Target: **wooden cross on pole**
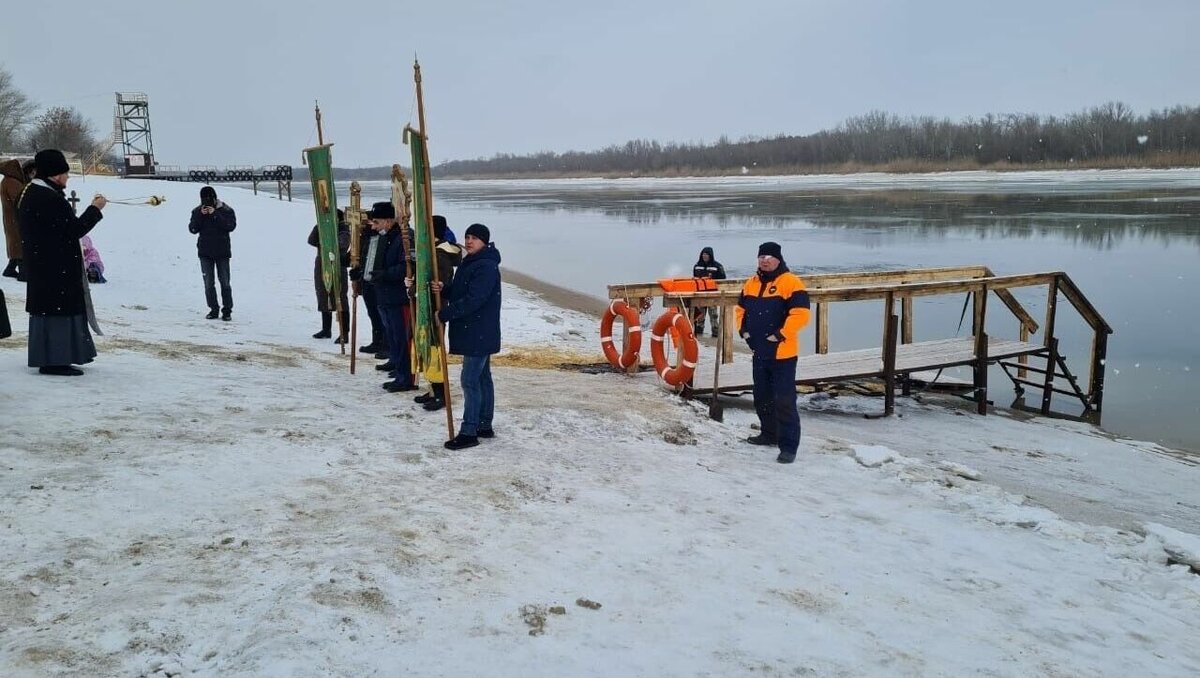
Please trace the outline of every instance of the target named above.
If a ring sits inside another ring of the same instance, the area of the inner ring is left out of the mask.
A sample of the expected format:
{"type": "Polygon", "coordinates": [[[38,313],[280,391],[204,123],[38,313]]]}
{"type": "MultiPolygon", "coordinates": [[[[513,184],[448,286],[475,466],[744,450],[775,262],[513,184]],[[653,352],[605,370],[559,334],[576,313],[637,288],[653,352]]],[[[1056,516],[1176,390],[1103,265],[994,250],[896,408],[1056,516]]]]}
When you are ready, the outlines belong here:
{"type": "Polygon", "coordinates": [[[70,193],[70,197],[67,201],[71,203],[73,214],[77,214],[77,203],[81,200],[77,196],[76,191],[72,190],[70,193]]]}

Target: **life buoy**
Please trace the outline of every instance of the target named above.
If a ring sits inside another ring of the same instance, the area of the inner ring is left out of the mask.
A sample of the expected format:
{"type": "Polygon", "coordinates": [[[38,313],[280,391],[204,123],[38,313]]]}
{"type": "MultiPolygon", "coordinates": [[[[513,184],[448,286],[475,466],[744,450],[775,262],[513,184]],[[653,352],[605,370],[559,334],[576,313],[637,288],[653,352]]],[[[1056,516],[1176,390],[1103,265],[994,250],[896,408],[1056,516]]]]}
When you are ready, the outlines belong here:
{"type": "Polygon", "coordinates": [[[691,321],[676,308],[671,308],[658,318],[652,329],[651,340],[651,354],[655,370],[663,381],[674,388],[690,382],[699,359],[699,348],[691,321]],[[668,332],[678,333],[679,338],[677,342],[678,350],[676,364],[672,367],[668,365],[665,354],[665,339],[668,332]]]}
{"type": "Polygon", "coordinates": [[[610,303],[602,317],[600,330],[601,334],[601,345],[605,356],[615,368],[622,369],[637,364],[640,360],[641,333],[640,318],[638,311],[627,304],[622,300],[615,300],[610,303]],[[619,315],[622,319],[629,333],[629,342],[619,354],[615,346],[612,335],[614,319],[619,315]]]}

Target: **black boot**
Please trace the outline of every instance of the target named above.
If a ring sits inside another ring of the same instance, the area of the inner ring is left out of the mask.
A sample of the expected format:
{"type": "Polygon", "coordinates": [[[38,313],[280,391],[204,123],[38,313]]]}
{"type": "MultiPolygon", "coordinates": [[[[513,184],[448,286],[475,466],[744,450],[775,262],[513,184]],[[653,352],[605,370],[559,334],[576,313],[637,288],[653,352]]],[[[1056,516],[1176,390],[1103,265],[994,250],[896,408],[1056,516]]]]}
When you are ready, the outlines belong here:
{"type": "Polygon", "coordinates": [[[334,342],[340,344],[344,344],[348,343],[348,335],[350,326],[349,313],[348,311],[342,311],[340,314],[339,336],[334,338],[334,342]]]}
{"type": "Polygon", "coordinates": [[[385,339],[382,334],[373,327],[372,330],[372,339],[370,343],[358,348],[360,352],[373,354],[383,351],[387,348],[385,339]]]}
{"type": "Polygon", "coordinates": [[[322,339],[332,337],[331,331],[332,313],[328,312],[321,312],[322,323],[321,330],[311,336],[316,339],[322,339]]]}
{"type": "Polygon", "coordinates": [[[754,445],[769,446],[777,445],[777,441],[774,437],[759,433],[759,434],[745,438],[746,442],[754,445]]]}
{"type": "Polygon", "coordinates": [[[18,270],[22,261],[18,259],[10,259],[7,266],[3,271],[2,275],[6,277],[18,278],[19,274],[18,270]]]}
{"type": "Polygon", "coordinates": [[[451,450],[455,450],[473,447],[479,444],[477,436],[470,436],[459,433],[452,439],[444,443],[444,447],[451,450]]]}

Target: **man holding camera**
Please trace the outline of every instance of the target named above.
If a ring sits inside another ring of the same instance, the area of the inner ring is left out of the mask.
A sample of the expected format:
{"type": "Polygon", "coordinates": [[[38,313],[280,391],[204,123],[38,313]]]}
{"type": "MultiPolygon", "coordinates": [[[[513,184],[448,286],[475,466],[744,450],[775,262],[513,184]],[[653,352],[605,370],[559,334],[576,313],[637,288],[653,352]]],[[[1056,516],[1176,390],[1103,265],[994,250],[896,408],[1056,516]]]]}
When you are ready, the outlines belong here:
{"type": "Polygon", "coordinates": [[[200,192],[201,204],[192,211],[188,231],[199,236],[197,242],[198,254],[205,286],[206,301],[210,310],[206,318],[215,320],[218,316],[224,321],[231,321],[232,301],[229,264],[231,256],[230,234],[236,227],[236,216],[233,209],[218,199],[214,188],[205,185],[200,192]],[[221,287],[221,303],[220,308],[214,282],[214,270],[221,287]]]}

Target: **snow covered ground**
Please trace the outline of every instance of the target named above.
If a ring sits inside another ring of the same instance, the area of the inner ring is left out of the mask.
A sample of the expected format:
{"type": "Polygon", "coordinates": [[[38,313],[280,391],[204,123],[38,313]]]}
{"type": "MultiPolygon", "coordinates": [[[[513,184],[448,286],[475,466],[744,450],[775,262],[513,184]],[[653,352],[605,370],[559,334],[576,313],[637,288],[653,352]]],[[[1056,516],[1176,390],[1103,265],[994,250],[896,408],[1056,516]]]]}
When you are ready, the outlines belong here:
{"type": "MultiPolygon", "coordinates": [[[[460,453],[444,450],[445,418],[383,390],[369,359],[353,377],[330,341],[313,339],[311,207],[217,187],[239,214],[233,259],[234,322],[207,321],[188,217],[198,186],[92,178],[71,185],[83,195],[167,195],[161,208],[111,206],[93,236],[107,264],[109,283],[92,289],[105,337],[96,338],[100,355],[81,378],[43,378],[25,366],[23,333],[0,345],[0,676],[646,675],[1189,676],[1200,674],[1200,538],[1200,466],[1152,445],[1111,439],[1076,423],[964,414],[948,406],[901,400],[899,419],[863,420],[878,400],[806,397],[801,455],[793,466],[775,465],[773,452],[740,443],[754,417],[749,407],[728,407],[724,423],[710,421],[702,404],[680,401],[644,378],[497,366],[497,438],[460,453]]],[[[535,295],[506,285],[503,320],[506,352],[551,347],[590,358],[598,355],[597,320],[548,305],[535,295]]],[[[2,283],[18,328],[24,329],[23,291],[7,277],[2,283]]]]}

